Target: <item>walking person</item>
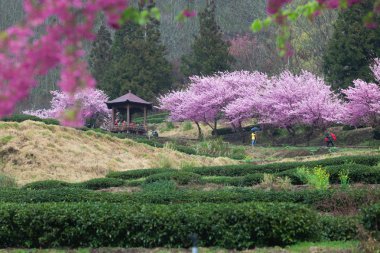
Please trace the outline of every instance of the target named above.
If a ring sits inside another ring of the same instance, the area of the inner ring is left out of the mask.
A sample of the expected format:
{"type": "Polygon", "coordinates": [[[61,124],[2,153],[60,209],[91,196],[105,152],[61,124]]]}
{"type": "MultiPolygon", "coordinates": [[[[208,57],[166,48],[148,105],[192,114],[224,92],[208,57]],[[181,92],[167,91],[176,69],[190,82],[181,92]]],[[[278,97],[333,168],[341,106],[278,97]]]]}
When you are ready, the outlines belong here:
{"type": "Polygon", "coordinates": [[[336,137],[335,134],[327,132],[326,131],[324,140],[325,142],[327,147],[334,147],[334,141],[336,141],[336,137]]]}
{"type": "Polygon", "coordinates": [[[253,131],[251,135],[252,143],[252,147],[255,146],[256,142],[256,133],[254,132],[253,131]]]}

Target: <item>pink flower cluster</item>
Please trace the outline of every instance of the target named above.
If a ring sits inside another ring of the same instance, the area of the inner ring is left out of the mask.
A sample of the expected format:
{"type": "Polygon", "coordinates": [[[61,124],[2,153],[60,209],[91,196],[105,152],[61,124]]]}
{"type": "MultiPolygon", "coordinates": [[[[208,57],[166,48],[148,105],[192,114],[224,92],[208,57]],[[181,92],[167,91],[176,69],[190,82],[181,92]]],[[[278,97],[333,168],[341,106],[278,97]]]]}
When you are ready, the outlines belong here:
{"type": "Polygon", "coordinates": [[[379,84],[372,83],[368,83],[364,81],[359,79],[354,81],[354,86],[347,89],[342,92],[346,95],[348,101],[345,106],[346,122],[347,124],[356,125],[368,125],[374,127],[379,126],[380,122],[380,59],[376,59],[374,64],[371,69],[376,80],[379,84]]]}
{"type": "Polygon", "coordinates": [[[36,116],[42,118],[53,118],[62,120],[66,125],[74,127],[81,127],[86,119],[94,117],[102,121],[110,119],[111,113],[104,102],[108,101],[108,96],[103,91],[96,89],[83,89],[73,95],[64,92],[56,91],[51,92],[53,96],[51,103],[51,108],[40,110],[25,111],[22,113],[36,116]]]}
{"type": "MultiPolygon", "coordinates": [[[[379,85],[358,80],[354,82],[354,86],[341,92],[347,96],[347,101],[340,99],[337,94],[332,91],[330,86],[322,79],[309,72],[304,71],[297,76],[286,70],[277,76],[269,77],[263,73],[255,72],[238,71],[230,73],[221,73],[211,76],[202,77],[196,76],[192,77],[188,89],[177,92],[173,91],[163,96],[159,100],[160,104],[159,109],[170,111],[170,120],[175,121],[183,121],[188,120],[206,123],[214,129],[216,121],[222,119],[228,121],[235,127],[239,127],[245,120],[256,118],[259,123],[268,124],[279,127],[291,128],[298,124],[323,129],[334,123],[344,123],[354,125],[362,124],[372,126],[379,125],[380,109],[380,90],[379,85]]],[[[380,85],[380,61],[378,58],[372,68],[375,77],[380,85]]]]}
{"type": "MultiPolygon", "coordinates": [[[[93,28],[97,14],[102,11],[107,18],[110,25],[116,27],[124,10],[128,5],[128,0],[24,0],[25,19],[21,24],[11,27],[5,31],[0,33],[0,117],[12,112],[17,102],[26,97],[32,88],[36,86],[38,76],[44,75],[53,68],[59,67],[61,74],[58,86],[64,91],[72,94],[82,89],[95,86],[95,81],[89,73],[84,59],[83,40],[94,40],[93,28]]],[[[80,121],[74,116],[74,120],[80,121]]]]}

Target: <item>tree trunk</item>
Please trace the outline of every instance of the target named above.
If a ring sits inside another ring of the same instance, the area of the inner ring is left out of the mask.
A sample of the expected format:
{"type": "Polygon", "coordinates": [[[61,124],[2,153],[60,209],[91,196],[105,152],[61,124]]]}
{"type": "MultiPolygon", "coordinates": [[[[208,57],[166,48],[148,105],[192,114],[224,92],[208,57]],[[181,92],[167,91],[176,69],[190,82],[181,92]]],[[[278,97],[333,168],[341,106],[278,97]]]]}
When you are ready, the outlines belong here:
{"type": "Polygon", "coordinates": [[[296,144],[295,135],[295,130],[291,127],[290,126],[286,127],[286,128],[288,132],[291,137],[291,141],[292,145],[295,145],[296,144]]]}
{"type": "Polygon", "coordinates": [[[195,121],[196,127],[197,125],[198,133],[198,140],[203,140],[203,135],[202,130],[199,124],[199,122],[195,121]]]}
{"type": "Polygon", "coordinates": [[[311,135],[312,136],[314,132],[314,127],[310,127],[310,130],[306,132],[306,136],[307,146],[310,146],[311,135]]]}

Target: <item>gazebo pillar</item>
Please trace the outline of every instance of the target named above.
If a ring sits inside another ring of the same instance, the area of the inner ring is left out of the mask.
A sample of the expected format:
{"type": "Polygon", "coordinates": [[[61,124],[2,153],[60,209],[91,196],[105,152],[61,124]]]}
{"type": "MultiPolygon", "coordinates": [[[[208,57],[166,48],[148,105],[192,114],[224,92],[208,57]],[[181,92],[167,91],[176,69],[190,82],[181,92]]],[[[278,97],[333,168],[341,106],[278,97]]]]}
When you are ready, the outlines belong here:
{"type": "Polygon", "coordinates": [[[115,109],[113,106],[112,111],[112,126],[114,126],[115,122],[115,109]]]}
{"type": "Polygon", "coordinates": [[[147,114],[147,108],[148,107],[144,106],[144,128],[146,129],[147,114]]]}
{"type": "Polygon", "coordinates": [[[130,123],[130,106],[131,105],[127,104],[127,127],[129,127],[130,123]]]}

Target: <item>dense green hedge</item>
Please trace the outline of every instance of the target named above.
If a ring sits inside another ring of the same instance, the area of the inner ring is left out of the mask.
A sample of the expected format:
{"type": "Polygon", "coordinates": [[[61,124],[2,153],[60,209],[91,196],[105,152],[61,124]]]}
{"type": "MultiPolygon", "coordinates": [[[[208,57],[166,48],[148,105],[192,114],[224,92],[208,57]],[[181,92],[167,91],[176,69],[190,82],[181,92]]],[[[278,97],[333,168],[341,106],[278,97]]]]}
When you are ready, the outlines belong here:
{"type": "Polygon", "coordinates": [[[236,186],[251,186],[256,185],[262,182],[263,178],[263,173],[256,173],[252,174],[249,174],[244,176],[236,177],[216,176],[218,177],[206,177],[202,178],[202,182],[207,183],[219,184],[223,185],[236,186]]]}
{"type": "Polygon", "coordinates": [[[325,191],[311,190],[287,191],[271,191],[247,189],[240,188],[234,189],[225,189],[206,191],[175,189],[157,189],[149,191],[144,191],[127,194],[128,193],[118,193],[96,192],[82,189],[70,188],[59,188],[61,189],[41,190],[20,190],[16,189],[0,190],[0,202],[17,203],[33,203],[56,202],[96,202],[119,203],[147,203],[160,204],[183,203],[239,203],[256,201],[261,202],[287,202],[305,204],[317,210],[325,212],[330,212],[343,213],[352,209],[356,210],[364,206],[376,203],[380,200],[380,190],[353,189],[343,190],[329,190],[325,191]]]}
{"type": "Polygon", "coordinates": [[[113,187],[118,187],[122,186],[126,184],[126,181],[116,178],[95,178],[97,179],[93,179],[79,183],[70,183],[62,181],[54,180],[48,180],[38,181],[27,184],[21,188],[24,188],[22,189],[37,190],[59,189],[61,188],[80,188],[94,190],[103,189],[113,187]]]}
{"type": "Polygon", "coordinates": [[[28,248],[53,247],[143,247],[147,248],[160,247],[191,247],[190,234],[197,233],[199,246],[241,249],[250,248],[257,246],[284,245],[317,239],[320,234],[319,217],[315,212],[303,206],[292,204],[265,203],[225,204],[181,205],[134,205],[87,203],[49,203],[45,204],[0,204],[0,247],[24,247],[28,248]]]}
{"type": "Polygon", "coordinates": [[[358,217],[349,217],[329,216],[325,215],[320,217],[320,221],[322,234],[322,240],[339,241],[345,241],[358,239],[358,231],[357,231],[360,220],[358,217]]]}
{"type": "Polygon", "coordinates": [[[70,187],[71,185],[70,183],[62,181],[54,180],[41,180],[43,181],[38,181],[27,184],[23,186],[24,189],[41,190],[53,189],[57,188],[61,188],[70,187]]]}
{"type": "MultiPolygon", "coordinates": [[[[335,184],[340,184],[339,174],[341,171],[348,170],[349,174],[348,173],[350,183],[357,183],[376,184],[380,183],[380,167],[373,167],[365,165],[357,164],[344,164],[340,165],[329,166],[325,167],[327,171],[330,175],[330,183],[335,184]]],[[[306,183],[308,182],[304,182],[298,177],[296,169],[292,169],[284,171],[275,174],[276,176],[283,177],[287,176],[291,179],[292,183],[297,185],[306,183]]]]}
{"type": "Polygon", "coordinates": [[[153,168],[151,169],[143,169],[124,171],[111,172],[105,177],[111,178],[115,178],[127,180],[132,179],[136,179],[143,178],[147,177],[151,175],[169,172],[174,172],[179,170],[160,168],[153,168]]]}
{"type": "Polygon", "coordinates": [[[170,172],[166,172],[152,175],[147,177],[145,181],[147,184],[159,181],[165,181],[172,180],[179,184],[179,185],[196,184],[201,182],[201,176],[197,174],[193,173],[186,172],[180,171],[174,171],[170,172]]]}
{"type": "Polygon", "coordinates": [[[6,117],[1,118],[2,121],[13,122],[22,122],[28,120],[36,121],[38,122],[42,122],[46,124],[55,125],[59,125],[59,121],[55,119],[43,119],[35,116],[23,114],[14,114],[14,115],[6,117]]]}
{"type": "Polygon", "coordinates": [[[274,173],[281,172],[287,170],[293,169],[304,166],[310,168],[318,166],[325,166],[346,164],[353,163],[366,165],[371,166],[377,165],[380,160],[380,156],[346,156],[342,157],[332,158],[316,161],[298,162],[274,163],[262,165],[245,164],[237,165],[217,166],[203,167],[198,167],[184,168],[185,171],[191,172],[205,176],[243,176],[247,174],[260,173],[274,173]]]}
{"type": "Polygon", "coordinates": [[[72,184],[76,187],[93,190],[103,189],[107,188],[116,187],[120,187],[125,185],[125,181],[121,179],[113,178],[95,178],[97,179],[92,179],[87,181],[75,184],[72,184]]]}
{"type": "Polygon", "coordinates": [[[362,214],[362,222],[365,228],[371,231],[375,231],[378,236],[380,235],[380,203],[373,205],[363,210],[362,214]]]}

